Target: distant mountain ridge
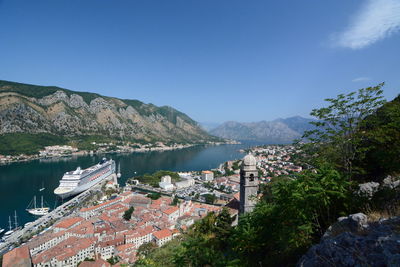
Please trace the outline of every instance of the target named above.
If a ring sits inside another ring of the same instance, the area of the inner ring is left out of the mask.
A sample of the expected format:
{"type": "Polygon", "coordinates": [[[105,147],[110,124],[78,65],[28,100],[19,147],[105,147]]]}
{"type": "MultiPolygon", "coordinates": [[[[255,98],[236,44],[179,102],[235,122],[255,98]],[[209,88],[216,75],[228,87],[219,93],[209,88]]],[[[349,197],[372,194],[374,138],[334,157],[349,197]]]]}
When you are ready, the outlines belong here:
{"type": "Polygon", "coordinates": [[[201,143],[221,139],[211,136],[199,127],[197,123],[185,114],[169,106],[158,107],[152,104],[146,104],[138,100],[121,99],[103,96],[95,93],[79,92],[52,86],[41,86],[5,81],[0,80],[0,134],[21,133],[35,134],[42,133],[47,133],[59,136],[75,136],[98,135],[124,140],[136,140],[148,142],[154,141],[188,143],[201,143]]]}
{"type": "Polygon", "coordinates": [[[228,121],[209,131],[213,135],[223,138],[245,141],[255,141],[269,143],[280,143],[285,144],[290,143],[295,139],[299,138],[303,135],[304,131],[312,129],[313,127],[310,123],[312,119],[305,118],[298,116],[282,119],[277,119],[273,121],[265,121],[245,123],[232,121],[228,121]]]}

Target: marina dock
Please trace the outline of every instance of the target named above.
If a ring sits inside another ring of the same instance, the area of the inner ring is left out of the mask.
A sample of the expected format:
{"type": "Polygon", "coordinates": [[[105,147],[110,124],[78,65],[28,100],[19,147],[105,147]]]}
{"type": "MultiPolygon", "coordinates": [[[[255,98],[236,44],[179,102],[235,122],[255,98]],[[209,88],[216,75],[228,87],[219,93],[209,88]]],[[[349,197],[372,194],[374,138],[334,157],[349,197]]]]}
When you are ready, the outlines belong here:
{"type": "Polygon", "coordinates": [[[27,234],[37,231],[41,227],[46,227],[47,222],[53,221],[66,216],[73,212],[73,208],[84,201],[92,195],[95,191],[100,191],[103,184],[108,181],[112,179],[118,179],[114,173],[100,183],[95,185],[87,190],[69,200],[47,214],[39,218],[31,223],[27,226],[22,229],[17,230],[7,237],[4,243],[0,243],[0,255],[6,253],[13,244],[20,242],[20,238],[27,234]]]}

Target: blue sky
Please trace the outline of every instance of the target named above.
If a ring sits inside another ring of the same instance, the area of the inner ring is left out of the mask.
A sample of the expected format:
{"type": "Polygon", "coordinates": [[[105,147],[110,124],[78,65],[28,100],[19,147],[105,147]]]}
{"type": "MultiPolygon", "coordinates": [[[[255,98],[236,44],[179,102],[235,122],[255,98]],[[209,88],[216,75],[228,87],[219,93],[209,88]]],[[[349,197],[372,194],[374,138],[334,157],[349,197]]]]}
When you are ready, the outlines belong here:
{"type": "Polygon", "coordinates": [[[94,92],[121,98],[138,99],[144,102],[175,107],[200,122],[247,121],[269,120],[297,115],[308,116],[312,108],[323,106],[323,98],[331,97],[385,81],[385,97],[393,99],[400,91],[400,0],[324,0],[282,1],[192,0],[87,0],[83,1],[75,0],[0,0],[0,79],[44,85],[55,85],[73,90],[94,92]]]}

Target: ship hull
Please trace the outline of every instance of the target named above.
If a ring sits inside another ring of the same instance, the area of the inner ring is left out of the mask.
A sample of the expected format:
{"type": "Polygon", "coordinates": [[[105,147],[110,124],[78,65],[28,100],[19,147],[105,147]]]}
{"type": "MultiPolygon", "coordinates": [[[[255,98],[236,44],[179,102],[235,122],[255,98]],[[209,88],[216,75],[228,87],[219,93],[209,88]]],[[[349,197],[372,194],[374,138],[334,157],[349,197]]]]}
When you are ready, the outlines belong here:
{"type": "Polygon", "coordinates": [[[99,177],[84,184],[78,186],[70,190],[61,190],[58,188],[55,189],[54,193],[58,196],[63,199],[79,194],[85,191],[104,180],[111,176],[115,171],[115,165],[113,161],[109,166],[109,170],[105,173],[103,174],[99,177]]]}
{"type": "Polygon", "coordinates": [[[29,209],[27,210],[30,214],[38,216],[42,216],[48,214],[49,210],[49,208],[39,208],[37,209],[29,209]]]}

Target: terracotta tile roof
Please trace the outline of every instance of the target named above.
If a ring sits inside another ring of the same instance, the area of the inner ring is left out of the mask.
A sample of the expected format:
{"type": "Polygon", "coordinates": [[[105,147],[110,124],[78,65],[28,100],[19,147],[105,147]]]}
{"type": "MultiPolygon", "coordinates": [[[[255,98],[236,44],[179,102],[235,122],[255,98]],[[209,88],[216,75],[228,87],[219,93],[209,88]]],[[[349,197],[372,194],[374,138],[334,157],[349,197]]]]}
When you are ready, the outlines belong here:
{"type": "Polygon", "coordinates": [[[114,247],[124,243],[124,239],[123,237],[121,238],[116,238],[111,240],[100,242],[97,243],[97,246],[102,247],[107,247],[112,246],[114,247]]]}
{"type": "Polygon", "coordinates": [[[94,234],[94,228],[93,224],[89,221],[85,221],[80,224],[69,230],[68,231],[68,232],[83,235],[87,235],[94,234]]]}
{"type": "Polygon", "coordinates": [[[118,198],[116,198],[112,200],[107,201],[98,205],[86,208],[83,208],[79,211],[84,212],[91,211],[97,209],[99,209],[105,206],[109,205],[113,205],[113,203],[116,203],[122,200],[121,199],[119,196],[118,198]]]}
{"type": "Polygon", "coordinates": [[[169,215],[179,210],[179,208],[175,206],[174,207],[168,208],[169,209],[162,211],[166,214],[169,215]]]}
{"type": "Polygon", "coordinates": [[[14,248],[14,249],[10,251],[3,255],[3,262],[2,266],[6,267],[19,266],[31,266],[31,262],[30,257],[29,250],[27,246],[23,246],[23,247],[14,248]]]}
{"type": "Polygon", "coordinates": [[[120,252],[131,249],[135,249],[135,244],[131,243],[130,244],[126,244],[117,246],[116,249],[120,252]]]}
{"type": "Polygon", "coordinates": [[[206,170],[207,171],[202,171],[202,173],[209,174],[214,172],[210,171],[206,170]]]}
{"type": "Polygon", "coordinates": [[[172,236],[172,232],[168,229],[164,229],[159,231],[153,233],[153,234],[156,238],[160,240],[170,236],[172,236]]]}
{"type": "Polygon", "coordinates": [[[137,229],[135,230],[131,230],[126,233],[125,232],[126,239],[130,239],[142,237],[151,233],[155,231],[153,227],[151,226],[145,226],[147,227],[137,229]]]}
{"type": "Polygon", "coordinates": [[[84,220],[82,217],[74,217],[70,218],[63,220],[55,225],[54,228],[62,228],[67,229],[76,224],[84,220]]]}
{"type": "Polygon", "coordinates": [[[101,258],[94,261],[85,261],[81,262],[79,266],[82,267],[110,267],[111,265],[111,264],[101,258]]]}
{"type": "Polygon", "coordinates": [[[89,247],[96,242],[91,238],[83,238],[71,237],[63,241],[57,245],[51,248],[36,255],[32,259],[33,265],[40,263],[50,261],[53,257],[60,261],[67,259],[75,255],[80,251],[89,247]]]}

